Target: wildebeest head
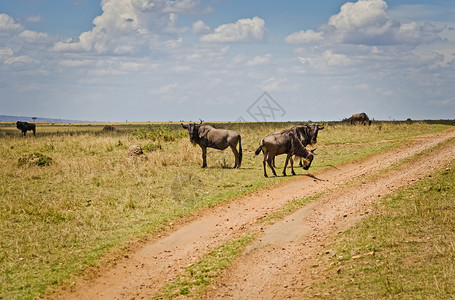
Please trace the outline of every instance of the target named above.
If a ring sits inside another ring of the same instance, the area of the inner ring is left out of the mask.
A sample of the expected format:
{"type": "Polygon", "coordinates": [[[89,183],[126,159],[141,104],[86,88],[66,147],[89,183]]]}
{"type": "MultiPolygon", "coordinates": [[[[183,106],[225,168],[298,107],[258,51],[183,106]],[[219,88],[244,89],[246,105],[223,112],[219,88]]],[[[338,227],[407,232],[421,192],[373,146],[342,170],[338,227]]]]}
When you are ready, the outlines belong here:
{"type": "Polygon", "coordinates": [[[308,170],[310,167],[314,158],[314,155],[318,155],[317,154],[313,152],[317,149],[315,147],[314,149],[309,151],[309,153],[306,158],[303,159],[303,169],[308,170]]]}
{"type": "Polygon", "coordinates": [[[194,142],[198,140],[199,138],[199,128],[202,123],[202,119],[201,121],[198,125],[194,122],[189,123],[185,125],[186,124],[181,123],[182,127],[186,129],[188,129],[190,140],[190,141],[194,142]]]}
{"type": "Polygon", "coordinates": [[[314,124],[312,124],[311,127],[311,139],[310,144],[315,144],[317,143],[317,139],[318,131],[324,129],[324,125],[314,124]]]}
{"type": "Polygon", "coordinates": [[[302,142],[306,145],[308,144],[312,144],[312,145],[317,143],[317,139],[318,131],[324,129],[324,125],[316,124],[306,124],[308,125],[303,125],[294,127],[297,135],[302,142]]]}

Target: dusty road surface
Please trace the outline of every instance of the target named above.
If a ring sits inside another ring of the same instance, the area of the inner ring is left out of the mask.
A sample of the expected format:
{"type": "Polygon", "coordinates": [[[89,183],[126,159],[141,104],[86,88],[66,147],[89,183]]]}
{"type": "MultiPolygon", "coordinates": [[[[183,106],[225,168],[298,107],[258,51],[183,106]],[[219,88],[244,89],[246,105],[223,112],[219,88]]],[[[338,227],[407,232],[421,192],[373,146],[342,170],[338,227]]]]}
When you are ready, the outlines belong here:
{"type": "Polygon", "coordinates": [[[318,254],[334,235],[352,225],[362,217],[370,213],[371,204],[382,196],[421,178],[455,158],[455,128],[443,132],[415,138],[407,145],[344,165],[324,169],[309,176],[296,176],[291,180],[238,198],[225,205],[209,210],[197,219],[161,237],[139,246],[98,274],[96,278],[80,279],[71,290],[62,290],[49,296],[54,299],[147,299],[158,294],[165,284],[175,279],[183,268],[195,262],[214,248],[244,232],[254,230],[259,232],[257,240],[250,245],[209,289],[206,298],[265,299],[301,298],[301,291],[311,285],[311,277],[318,254]],[[259,224],[258,220],[272,213],[292,200],[314,195],[324,192],[320,197],[273,225],[259,224]],[[425,150],[429,150],[427,154],[409,160],[405,160],[425,150]],[[442,142],[447,142],[436,149],[431,149],[442,142]]]}

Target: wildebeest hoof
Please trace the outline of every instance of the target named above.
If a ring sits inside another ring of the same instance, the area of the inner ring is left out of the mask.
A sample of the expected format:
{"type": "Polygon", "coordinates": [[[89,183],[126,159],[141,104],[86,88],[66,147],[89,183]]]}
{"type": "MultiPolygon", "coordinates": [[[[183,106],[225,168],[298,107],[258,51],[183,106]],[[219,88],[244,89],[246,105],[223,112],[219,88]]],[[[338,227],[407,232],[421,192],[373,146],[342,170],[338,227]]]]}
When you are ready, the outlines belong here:
{"type": "Polygon", "coordinates": [[[201,169],[202,168],[206,168],[208,166],[206,165],[202,165],[201,169]]]}

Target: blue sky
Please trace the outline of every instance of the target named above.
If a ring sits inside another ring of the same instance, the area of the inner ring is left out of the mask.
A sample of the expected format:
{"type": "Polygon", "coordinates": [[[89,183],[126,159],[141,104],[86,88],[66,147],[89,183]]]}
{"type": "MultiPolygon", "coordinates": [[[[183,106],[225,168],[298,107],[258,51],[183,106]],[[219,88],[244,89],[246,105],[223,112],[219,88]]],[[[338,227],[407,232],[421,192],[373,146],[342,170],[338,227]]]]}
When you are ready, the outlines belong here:
{"type": "Polygon", "coordinates": [[[448,1],[399,0],[395,1],[373,0],[345,1],[297,1],[159,0],[5,0],[0,2],[0,114],[101,121],[118,121],[219,120],[234,121],[240,118],[247,121],[340,120],[362,110],[376,120],[403,119],[455,119],[455,3],[448,1]],[[273,114],[273,106],[283,108],[283,113],[273,114]],[[273,101],[261,98],[265,91],[273,101]]]}

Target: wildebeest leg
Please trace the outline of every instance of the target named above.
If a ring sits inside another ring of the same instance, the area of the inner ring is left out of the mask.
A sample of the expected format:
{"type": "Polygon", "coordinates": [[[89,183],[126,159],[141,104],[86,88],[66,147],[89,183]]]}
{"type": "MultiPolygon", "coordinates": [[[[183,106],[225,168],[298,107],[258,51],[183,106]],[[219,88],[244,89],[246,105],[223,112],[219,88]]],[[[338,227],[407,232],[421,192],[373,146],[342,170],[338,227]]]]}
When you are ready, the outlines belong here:
{"type": "Polygon", "coordinates": [[[272,171],[275,177],[276,176],[277,176],[274,168],[272,164],[272,161],[274,157],[270,157],[270,154],[267,160],[267,162],[272,171]]]}
{"type": "Polygon", "coordinates": [[[268,177],[266,170],[266,164],[268,153],[267,151],[263,149],[264,159],[263,157],[263,162],[264,176],[267,177],[268,177]]]}
{"type": "Polygon", "coordinates": [[[205,147],[201,146],[202,151],[202,155],[203,163],[202,168],[206,168],[207,166],[206,156],[207,152],[207,147],[205,147]]]}
{"type": "Polygon", "coordinates": [[[230,145],[230,147],[235,157],[235,163],[234,168],[240,168],[240,164],[239,160],[240,162],[239,154],[235,146],[236,145],[230,145]]]}
{"type": "Polygon", "coordinates": [[[299,166],[302,167],[303,167],[302,159],[300,157],[299,159],[299,166]]]}
{"type": "Polygon", "coordinates": [[[296,175],[295,171],[294,173],[293,164],[293,159],[291,154],[290,161],[291,167],[291,171],[292,175],[296,175]]]}
{"type": "Polygon", "coordinates": [[[282,173],[284,177],[285,175],[286,177],[286,171],[287,165],[289,161],[291,155],[289,154],[287,154],[285,163],[284,168],[282,173]]]}

